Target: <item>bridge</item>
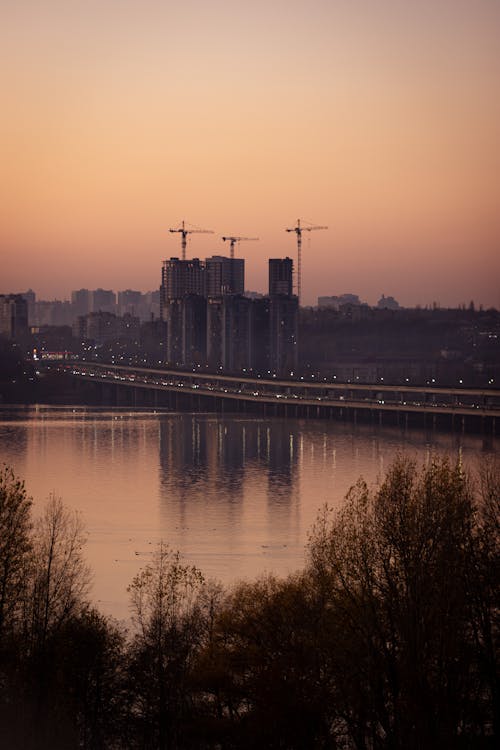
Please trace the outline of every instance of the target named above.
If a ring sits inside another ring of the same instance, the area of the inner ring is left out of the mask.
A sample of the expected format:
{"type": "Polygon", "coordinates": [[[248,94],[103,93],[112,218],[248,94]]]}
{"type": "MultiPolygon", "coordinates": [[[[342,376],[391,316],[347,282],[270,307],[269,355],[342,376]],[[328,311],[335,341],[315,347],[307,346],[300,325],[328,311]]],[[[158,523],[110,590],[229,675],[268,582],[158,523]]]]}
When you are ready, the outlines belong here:
{"type": "Polygon", "coordinates": [[[97,394],[97,401],[109,405],[167,407],[171,409],[194,409],[204,411],[249,411],[268,416],[336,418],[351,419],[376,419],[381,423],[383,416],[391,417],[389,421],[408,424],[441,424],[454,428],[487,430],[495,433],[500,413],[500,389],[477,389],[464,387],[448,388],[434,385],[419,386],[408,383],[396,385],[354,383],[323,379],[281,379],[274,376],[268,378],[207,372],[201,369],[181,370],[79,361],[45,363],[44,369],[55,371],[74,381],[87,384],[87,391],[97,394]]]}

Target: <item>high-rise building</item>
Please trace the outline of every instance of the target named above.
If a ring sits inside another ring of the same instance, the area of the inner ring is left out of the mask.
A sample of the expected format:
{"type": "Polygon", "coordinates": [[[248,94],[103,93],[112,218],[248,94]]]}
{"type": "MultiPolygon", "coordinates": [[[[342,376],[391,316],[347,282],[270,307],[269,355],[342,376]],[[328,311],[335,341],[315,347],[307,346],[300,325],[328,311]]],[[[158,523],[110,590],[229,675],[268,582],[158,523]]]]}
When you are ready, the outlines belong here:
{"type": "Polygon", "coordinates": [[[206,356],[209,367],[215,369],[223,366],[223,300],[222,296],[212,296],[207,299],[207,329],[206,340],[207,352],[206,356]]]}
{"type": "Polygon", "coordinates": [[[106,290],[99,288],[91,292],[91,312],[102,312],[115,313],[116,309],[116,294],[111,290],[106,290]]]}
{"type": "Polygon", "coordinates": [[[269,259],[269,296],[278,295],[276,294],[291,296],[293,292],[293,262],[291,258],[287,257],[283,259],[269,259]]]}
{"type": "Polygon", "coordinates": [[[92,299],[90,290],[86,289],[71,291],[71,301],[74,317],[82,316],[88,314],[91,310],[92,299]]]}
{"type": "Polygon", "coordinates": [[[187,261],[171,258],[163,263],[160,296],[160,318],[164,325],[166,361],[181,366],[206,362],[211,368],[234,372],[253,369],[258,372],[266,372],[271,367],[275,373],[287,374],[297,368],[298,298],[293,295],[293,261],[289,258],[269,260],[269,296],[252,299],[244,295],[244,260],[212,255],[202,263],[197,259],[187,261]]]}
{"type": "Polygon", "coordinates": [[[166,347],[165,352],[167,361],[174,365],[181,365],[183,362],[183,354],[182,349],[183,333],[182,329],[183,319],[183,298],[168,299],[163,309],[163,319],[165,323],[166,343],[166,347]]]}
{"type": "Polygon", "coordinates": [[[35,292],[31,289],[30,289],[22,294],[23,298],[27,301],[28,326],[34,324],[35,319],[36,301],[36,296],[35,292]]]}
{"type": "Polygon", "coordinates": [[[271,370],[277,374],[286,375],[296,371],[298,360],[298,296],[274,295],[269,298],[270,357],[269,361],[271,370]]]}
{"type": "Polygon", "coordinates": [[[207,311],[206,298],[199,295],[187,295],[182,300],[182,364],[190,366],[194,364],[204,364],[206,360],[207,311]]]}
{"type": "Polygon", "coordinates": [[[28,334],[28,305],[26,299],[20,294],[9,294],[5,295],[0,295],[0,334],[10,339],[15,339],[23,337],[28,334]]]}
{"type": "Polygon", "coordinates": [[[214,368],[221,368],[228,372],[238,372],[252,367],[252,315],[253,301],[241,295],[222,295],[209,297],[207,301],[207,363],[214,368]]]}
{"type": "Polygon", "coordinates": [[[199,259],[183,260],[176,258],[171,258],[163,262],[162,273],[162,281],[160,291],[160,316],[166,326],[166,359],[173,364],[189,364],[193,361],[193,357],[205,356],[206,312],[201,313],[201,308],[205,309],[205,268],[199,259]],[[200,346],[203,354],[195,354],[200,346]]]}
{"type": "Polygon", "coordinates": [[[251,315],[252,301],[242,295],[224,295],[223,300],[223,329],[222,352],[222,365],[224,370],[228,372],[238,372],[251,367],[251,315]]]}
{"type": "Polygon", "coordinates": [[[72,304],[68,301],[54,300],[36,300],[34,307],[34,313],[31,320],[31,324],[38,327],[43,326],[56,326],[71,325],[74,320],[74,309],[72,304]]]}
{"type": "Polygon", "coordinates": [[[134,316],[145,317],[141,314],[144,303],[144,295],[139,291],[127,289],[128,290],[119,291],[117,295],[117,309],[118,315],[122,316],[126,314],[130,314],[134,316]]]}
{"type": "Polygon", "coordinates": [[[174,257],[164,261],[162,271],[162,301],[173,299],[179,299],[189,294],[194,294],[204,296],[205,290],[205,270],[203,265],[198,258],[190,260],[180,260],[174,257]]]}
{"type": "Polygon", "coordinates": [[[278,374],[285,375],[295,371],[298,363],[298,297],[293,295],[293,261],[288,257],[284,259],[269,259],[269,363],[270,369],[278,374]]]}
{"type": "Polygon", "coordinates": [[[262,373],[267,373],[269,368],[270,346],[270,319],[269,315],[270,299],[267,295],[252,300],[251,331],[250,342],[251,340],[251,366],[255,372],[262,373]]]}
{"type": "Polygon", "coordinates": [[[209,297],[230,294],[244,294],[244,259],[219,256],[213,256],[205,260],[206,276],[206,295],[209,297]]]}

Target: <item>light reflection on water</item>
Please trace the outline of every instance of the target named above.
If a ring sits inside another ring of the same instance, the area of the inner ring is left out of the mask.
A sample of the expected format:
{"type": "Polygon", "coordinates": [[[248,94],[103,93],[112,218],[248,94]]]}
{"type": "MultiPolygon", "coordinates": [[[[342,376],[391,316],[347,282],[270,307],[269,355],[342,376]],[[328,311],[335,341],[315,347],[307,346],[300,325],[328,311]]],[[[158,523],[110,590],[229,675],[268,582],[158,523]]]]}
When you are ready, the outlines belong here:
{"type": "Polygon", "coordinates": [[[228,583],[243,577],[252,578],[266,570],[285,575],[303,565],[305,540],[320,507],[326,503],[338,506],[347,491],[361,474],[371,484],[382,476],[397,452],[403,451],[423,462],[436,452],[462,456],[466,464],[484,452],[498,453],[498,440],[476,436],[323,421],[264,419],[231,415],[160,413],[123,410],[37,407],[16,409],[0,408],[0,461],[10,464],[25,483],[38,512],[51,491],[62,497],[66,505],[81,511],[88,532],[87,557],[94,572],[94,597],[103,611],[124,619],[128,614],[127,585],[149,559],[157,542],[162,538],[210,576],[228,583]]]}

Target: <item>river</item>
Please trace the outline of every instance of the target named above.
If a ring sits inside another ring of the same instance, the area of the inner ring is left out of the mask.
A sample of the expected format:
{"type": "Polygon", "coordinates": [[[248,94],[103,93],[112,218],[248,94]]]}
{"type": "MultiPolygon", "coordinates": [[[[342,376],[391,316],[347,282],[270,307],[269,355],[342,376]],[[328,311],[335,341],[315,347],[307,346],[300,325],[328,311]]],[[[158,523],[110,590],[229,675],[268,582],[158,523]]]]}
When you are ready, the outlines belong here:
{"type": "Polygon", "coordinates": [[[12,466],[18,476],[24,479],[37,514],[52,493],[62,498],[66,506],[81,512],[88,537],[85,553],[93,572],[93,600],[103,612],[124,620],[129,617],[127,587],[141,568],[149,562],[156,545],[162,539],[210,577],[228,584],[242,578],[253,578],[266,571],[284,575],[303,566],[306,539],[319,510],[325,503],[338,507],[349,488],[361,475],[370,485],[377,482],[398,452],[403,452],[423,463],[435,453],[459,456],[471,466],[480,455],[499,453],[500,441],[493,437],[317,420],[261,419],[250,416],[179,413],[109,409],[36,407],[0,407],[0,461],[12,466]]]}

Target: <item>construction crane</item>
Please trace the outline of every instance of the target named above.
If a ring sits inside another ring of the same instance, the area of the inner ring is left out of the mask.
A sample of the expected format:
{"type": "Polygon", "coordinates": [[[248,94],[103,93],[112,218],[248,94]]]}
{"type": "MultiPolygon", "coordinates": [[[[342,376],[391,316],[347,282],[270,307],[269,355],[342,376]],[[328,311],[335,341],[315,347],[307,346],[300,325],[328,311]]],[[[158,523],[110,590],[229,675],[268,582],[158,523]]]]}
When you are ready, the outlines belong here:
{"type": "Polygon", "coordinates": [[[326,226],[313,226],[313,225],[305,227],[301,226],[300,219],[298,219],[296,227],[288,228],[284,231],[291,232],[295,232],[297,237],[297,293],[299,304],[301,299],[301,274],[302,272],[301,263],[302,231],[324,230],[329,228],[326,226]]]}
{"type": "Polygon", "coordinates": [[[197,228],[189,229],[185,228],[185,223],[183,220],[181,226],[182,227],[168,230],[172,233],[180,233],[181,235],[182,261],[186,260],[186,255],[187,235],[194,233],[208,233],[212,234],[215,233],[211,230],[206,230],[197,228]]]}
{"type": "Polygon", "coordinates": [[[230,245],[230,258],[234,260],[234,250],[236,242],[245,241],[255,241],[260,238],[252,237],[226,236],[223,236],[222,239],[224,241],[229,241],[230,245]]]}

